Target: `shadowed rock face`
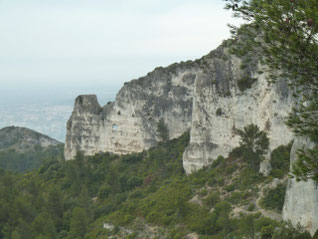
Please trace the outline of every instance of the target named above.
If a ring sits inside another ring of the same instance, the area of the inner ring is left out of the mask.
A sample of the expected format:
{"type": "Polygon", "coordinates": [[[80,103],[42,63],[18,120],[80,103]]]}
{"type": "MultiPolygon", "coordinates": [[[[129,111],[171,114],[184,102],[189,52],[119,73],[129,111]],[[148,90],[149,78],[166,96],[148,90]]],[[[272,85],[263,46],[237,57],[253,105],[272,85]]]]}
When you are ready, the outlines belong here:
{"type": "MultiPolygon", "coordinates": [[[[286,221],[290,221],[296,227],[298,223],[311,233],[313,236],[318,228],[318,191],[317,184],[311,180],[298,182],[294,179],[289,179],[287,188],[283,210],[283,219],[286,221]]],[[[290,157],[291,167],[298,159],[297,151],[303,149],[303,150],[315,148],[315,144],[308,139],[300,137],[295,139],[291,150],[290,157]]]]}

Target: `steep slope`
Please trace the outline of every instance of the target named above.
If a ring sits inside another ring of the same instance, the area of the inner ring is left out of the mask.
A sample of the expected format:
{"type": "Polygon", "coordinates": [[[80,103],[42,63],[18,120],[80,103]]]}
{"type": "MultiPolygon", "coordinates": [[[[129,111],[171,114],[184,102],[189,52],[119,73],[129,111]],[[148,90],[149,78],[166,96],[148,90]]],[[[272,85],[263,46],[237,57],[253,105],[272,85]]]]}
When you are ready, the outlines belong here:
{"type": "Polygon", "coordinates": [[[92,238],[96,239],[115,238],[121,239],[134,238],[138,239],[153,238],[163,239],[172,238],[176,239],[187,238],[241,238],[310,239],[305,233],[286,227],[279,214],[283,202],[287,170],[282,176],[281,180],[265,177],[250,168],[246,160],[238,155],[227,158],[220,158],[213,163],[213,167],[202,169],[187,176],[182,167],[182,154],[189,141],[189,132],[180,137],[163,143],[141,153],[121,156],[107,153],[87,157],[82,160],[56,161],[45,164],[41,169],[24,175],[0,172],[0,217],[0,237],[29,239],[40,238],[92,238]],[[275,197],[270,196],[274,193],[275,197]]]}

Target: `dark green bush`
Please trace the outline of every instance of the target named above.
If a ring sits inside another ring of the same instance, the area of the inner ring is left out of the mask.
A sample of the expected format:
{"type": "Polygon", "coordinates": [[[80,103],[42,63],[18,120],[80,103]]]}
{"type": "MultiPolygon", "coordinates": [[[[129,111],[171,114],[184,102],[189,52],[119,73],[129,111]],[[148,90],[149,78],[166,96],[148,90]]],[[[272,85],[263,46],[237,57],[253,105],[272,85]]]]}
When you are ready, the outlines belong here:
{"type": "Polygon", "coordinates": [[[220,108],[219,107],[216,111],[216,115],[219,116],[220,116],[224,113],[222,113],[222,109],[220,108]]]}
{"type": "Polygon", "coordinates": [[[277,188],[271,189],[266,193],[264,197],[261,201],[261,204],[264,208],[274,210],[281,212],[281,211],[283,207],[286,190],[286,184],[281,184],[276,187],[277,188]]]}
{"type": "Polygon", "coordinates": [[[224,188],[227,192],[231,192],[235,190],[236,185],[235,184],[231,184],[224,187],[224,188]]]}
{"type": "Polygon", "coordinates": [[[272,168],[270,175],[276,178],[282,178],[288,174],[289,173],[290,163],[290,154],[291,146],[292,144],[290,143],[289,145],[285,146],[284,145],[280,146],[274,150],[273,151],[271,154],[271,161],[270,161],[272,168]]]}
{"type": "Polygon", "coordinates": [[[209,207],[214,207],[219,201],[220,203],[220,198],[218,193],[212,192],[204,199],[205,206],[206,204],[209,207]]]}
{"type": "Polygon", "coordinates": [[[248,89],[252,87],[252,86],[256,81],[258,79],[253,78],[249,76],[245,76],[238,80],[237,85],[238,83],[238,87],[241,92],[243,92],[248,89]]]}

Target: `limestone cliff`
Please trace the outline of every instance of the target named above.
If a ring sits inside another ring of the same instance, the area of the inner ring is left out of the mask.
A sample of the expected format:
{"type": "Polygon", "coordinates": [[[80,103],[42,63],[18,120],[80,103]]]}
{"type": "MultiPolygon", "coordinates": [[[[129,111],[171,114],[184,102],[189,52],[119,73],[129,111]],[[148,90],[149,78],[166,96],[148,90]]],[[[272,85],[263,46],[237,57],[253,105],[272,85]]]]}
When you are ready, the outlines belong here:
{"type": "MultiPolygon", "coordinates": [[[[298,223],[311,233],[313,235],[318,228],[318,191],[317,184],[311,180],[304,182],[305,181],[298,182],[294,179],[289,179],[287,188],[283,210],[283,216],[284,220],[289,221],[296,227],[298,223]]],[[[291,151],[290,157],[291,165],[298,159],[297,151],[301,149],[308,149],[312,148],[316,145],[309,140],[304,138],[296,138],[293,144],[291,151]]]]}
{"type": "MultiPolygon", "coordinates": [[[[240,59],[230,54],[227,47],[223,45],[198,60],[174,64],[166,68],[157,68],[146,76],[125,84],[116,96],[116,100],[101,107],[95,95],[82,95],[77,97],[72,115],[67,124],[67,133],[64,153],[66,160],[72,159],[78,151],[82,151],[85,155],[93,155],[100,152],[111,152],[121,154],[141,151],[154,145],[160,140],[157,131],[157,124],[162,117],[169,130],[169,139],[179,136],[187,130],[190,130],[190,142],[183,155],[183,165],[187,174],[209,165],[220,155],[226,157],[231,150],[239,145],[239,139],[236,129],[241,129],[245,126],[252,123],[257,125],[268,133],[271,150],[283,144],[287,144],[293,139],[293,135],[284,122],[293,104],[294,100],[286,82],[282,78],[275,84],[270,85],[267,80],[270,70],[256,64],[248,64],[245,58],[240,59]]],[[[284,211],[284,220],[291,220],[295,226],[298,222],[312,232],[318,228],[318,197],[317,190],[313,182],[300,183],[290,180],[285,200],[284,211]]],[[[291,164],[297,158],[296,151],[299,147],[309,146],[308,142],[296,140],[293,147],[291,157],[291,164]]],[[[262,163],[261,169],[266,173],[270,167],[267,163],[262,163]]]]}
{"type": "Polygon", "coordinates": [[[236,129],[241,129],[245,126],[252,123],[258,125],[260,129],[266,131],[270,139],[270,149],[273,149],[283,144],[287,144],[291,140],[293,136],[291,132],[284,123],[285,118],[290,110],[292,105],[293,100],[286,83],[282,80],[273,85],[269,85],[266,76],[270,70],[262,69],[260,67],[241,69],[242,60],[228,54],[225,49],[221,48],[216,56],[209,62],[210,68],[197,78],[195,85],[190,144],[185,151],[183,157],[183,163],[186,173],[190,173],[203,167],[209,165],[220,155],[227,157],[231,150],[239,145],[239,137],[236,133],[236,129]]]}
{"type": "Polygon", "coordinates": [[[116,96],[116,100],[101,107],[98,103],[95,95],[84,95],[77,97],[72,115],[67,124],[67,131],[65,147],[65,155],[66,161],[75,157],[77,151],[81,151],[86,155],[91,155],[101,152],[107,151],[120,154],[135,152],[139,152],[152,146],[158,142],[157,125],[158,121],[162,118],[169,130],[169,138],[174,138],[179,136],[191,128],[192,116],[192,104],[194,83],[200,69],[200,61],[172,65],[166,68],[157,68],[146,76],[125,84],[116,96]]]}
{"type": "Polygon", "coordinates": [[[146,76],[125,84],[118,94],[115,101],[101,107],[94,95],[82,95],[76,99],[73,113],[67,124],[67,131],[65,147],[65,159],[73,159],[77,151],[81,151],[86,155],[92,155],[99,152],[110,152],[122,154],[141,151],[155,145],[159,139],[156,131],[158,120],[162,117],[169,130],[169,138],[175,138],[191,128],[191,137],[190,144],[186,150],[183,158],[185,171],[189,173],[209,164],[220,155],[226,156],[232,149],[238,145],[239,138],[235,133],[237,129],[241,129],[246,125],[252,123],[267,131],[271,140],[271,148],[288,143],[293,136],[283,122],[290,109],[292,100],[286,84],[282,81],[273,86],[268,84],[266,77],[266,70],[247,64],[246,68],[241,67],[243,59],[238,58],[230,54],[227,47],[221,45],[220,47],[198,60],[174,64],[166,68],[157,68],[146,76]],[[259,74],[260,70],[265,71],[265,74],[259,74]]]}

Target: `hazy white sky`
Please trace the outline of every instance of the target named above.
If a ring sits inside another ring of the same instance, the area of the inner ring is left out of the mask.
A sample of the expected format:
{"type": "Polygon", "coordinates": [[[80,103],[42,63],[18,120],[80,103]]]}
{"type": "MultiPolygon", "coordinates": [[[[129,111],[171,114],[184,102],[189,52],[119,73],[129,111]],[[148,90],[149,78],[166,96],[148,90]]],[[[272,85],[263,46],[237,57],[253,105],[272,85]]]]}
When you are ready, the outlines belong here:
{"type": "Polygon", "coordinates": [[[24,90],[26,96],[31,88],[34,92],[31,96],[41,92],[45,98],[46,92],[53,94],[54,90],[63,94],[63,89],[74,90],[73,94],[84,93],[98,93],[117,90],[124,82],[144,75],[158,66],[165,66],[182,60],[195,59],[200,57],[216,47],[225,39],[229,37],[229,31],[226,24],[235,22],[230,13],[223,9],[225,1],[219,0],[26,0],[0,0],[0,92],[2,104],[7,98],[3,98],[19,89],[24,90]]]}

